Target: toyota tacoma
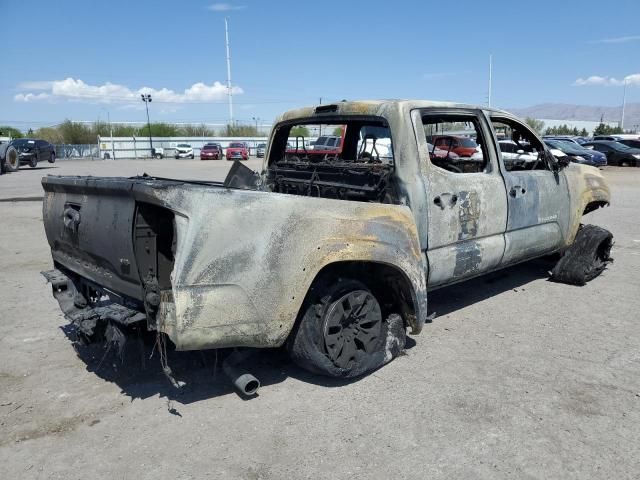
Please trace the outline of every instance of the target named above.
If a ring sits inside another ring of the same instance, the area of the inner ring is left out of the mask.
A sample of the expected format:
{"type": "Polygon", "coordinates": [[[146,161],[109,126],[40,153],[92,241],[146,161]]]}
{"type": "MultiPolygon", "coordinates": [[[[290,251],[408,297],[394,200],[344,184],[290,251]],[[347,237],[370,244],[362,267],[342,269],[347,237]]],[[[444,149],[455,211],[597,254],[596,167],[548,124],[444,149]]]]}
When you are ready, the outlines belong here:
{"type": "Polygon", "coordinates": [[[227,347],[286,347],[293,361],[310,371],[330,376],[353,377],[367,373],[396,357],[404,348],[406,330],[418,335],[428,320],[428,291],[552,253],[560,258],[551,278],[580,285],[600,274],[610,260],[611,234],[598,226],[582,225],[584,215],[610,203],[610,190],[600,170],[554,157],[541,140],[524,122],[506,112],[480,106],[428,101],[348,101],[289,111],[280,116],[272,129],[261,172],[255,173],[237,161],[224,182],[176,180],[144,176],[128,178],[53,176],[44,177],[43,219],[54,267],[45,274],[64,313],[89,340],[106,328],[151,330],[179,351],[227,347]],[[319,155],[286,146],[295,127],[326,131],[343,130],[342,148],[319,155]],[[437,140],[446,137],[465,138],[479,147],[477,153],[461,161],[445,143],[435,148],[437,140]],[[522,156],[501,155],[500,140],[511,138],[522,156]]]}

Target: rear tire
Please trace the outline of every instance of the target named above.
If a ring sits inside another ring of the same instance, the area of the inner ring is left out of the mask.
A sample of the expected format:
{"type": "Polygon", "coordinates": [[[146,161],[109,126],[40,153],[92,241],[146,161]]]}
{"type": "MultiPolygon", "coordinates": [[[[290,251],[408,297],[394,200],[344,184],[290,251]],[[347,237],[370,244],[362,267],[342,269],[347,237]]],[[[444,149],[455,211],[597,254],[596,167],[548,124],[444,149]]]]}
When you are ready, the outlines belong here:
{"type": "Polygon", "coordinates": [[[579,230],[573,243],[567,250],[551,272],[552,280],[565,283],[582,286],[602,273],[606,268],[607,264],[613,261],[610,254],[613,243],[613,235],[607,230],[594,225],[583,225],[579,230]]]}
{"type": "Polygon", "coordinates": [[[19,156],[17,151],[14,146],[9,146],[5,153],[5,172],[14,172],[18,170],[20,165],[19,160],[19,156]]]}
{"type": "Polygon", "coordinates": [[[406,337],[404,324],[400,315],[392,314],[384,319],[379,301],[367,286],[355,279],[327,277],[315,281],[311,288],[303,305],[298,322],[288,341],[287,346],[291,359],[299,366],[314,373],[334,377],[352,378],[366,374],[380,367],[395,358],[404,348],[406,337]]]}
{"type": "Polygon", "coordinates": [[[55,158],[55,153],[52,153],[48,161],[48,162],[52,164],[55,163],[56,157],[55,158]]]}

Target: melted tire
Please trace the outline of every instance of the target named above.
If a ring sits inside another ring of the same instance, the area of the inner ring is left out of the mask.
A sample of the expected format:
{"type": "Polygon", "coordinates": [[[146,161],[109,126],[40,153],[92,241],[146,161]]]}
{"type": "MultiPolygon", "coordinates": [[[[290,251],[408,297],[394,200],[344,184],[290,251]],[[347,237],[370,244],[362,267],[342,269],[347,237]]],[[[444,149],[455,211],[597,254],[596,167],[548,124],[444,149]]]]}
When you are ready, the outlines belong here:
{"type": "Polygon", "coordinates": [[[601,274],[613,260],[610,256],[610,252],[613,245],[613,235],[607,230],[594,225],[584,225],[579,230],[573,243],[551,271],[551,280],[581,286],[601,274]]]}
{"type": "Polygon", "coordinates": [[[397,314],[391,314],[384,318],[380,318],[381,323],[378,337],[372,346],[371,352],[362,351],[357,360],[353,362],[345,368],[338,365],[332,359],[326,343],[325,329],[328,320],[328,316],[337,302],[350,292],[363,291],[373,295],[365,285],[358,281],[350,279],[336,278],[316,281],[310,290],[301,310],[299,321],[291,334],[287,343],[287,349],[292,360],[299,366],[313,373],[332,377],[351,378],[361,376],[379,368],[393,359],[404,349],[406,338],[405,326],[401,316],[397,314]]]}

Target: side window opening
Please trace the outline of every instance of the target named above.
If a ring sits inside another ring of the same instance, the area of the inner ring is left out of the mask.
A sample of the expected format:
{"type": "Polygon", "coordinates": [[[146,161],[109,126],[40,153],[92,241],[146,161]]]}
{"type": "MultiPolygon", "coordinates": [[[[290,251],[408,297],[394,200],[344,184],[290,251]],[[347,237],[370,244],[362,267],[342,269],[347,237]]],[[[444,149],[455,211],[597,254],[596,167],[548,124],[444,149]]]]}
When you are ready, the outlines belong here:
{"type": "Polygon", "coordinates": [[[492,124],[497,137],[497,146],[500,150],[505,169],[509,171],[540,170],[550,170],[545,158],[545,152],[542,144],[529,129],[518,123],[507,119],[493,119],[492,124]]]}
{"type": "Polygon", "coordinates": [[[394,162],[390,127],[383,117],[336,117],[335,122],[327,121],[323,124],[301,123],[284,123],[276,127],[270,151],[266,173],[266,185],[272,192],[336,199],[385,203],[396,203],[392,185],[394,162]]]}
{"type": "Polygon", "coordinates": [[[489,168],[487,148],[478,119],[473,115],[436,115],[427,114],[422,116],[422,123],[429,153],[429,159],[434,166],[450,172],[463,174],[472,173],[488,172],[489,168]]]}

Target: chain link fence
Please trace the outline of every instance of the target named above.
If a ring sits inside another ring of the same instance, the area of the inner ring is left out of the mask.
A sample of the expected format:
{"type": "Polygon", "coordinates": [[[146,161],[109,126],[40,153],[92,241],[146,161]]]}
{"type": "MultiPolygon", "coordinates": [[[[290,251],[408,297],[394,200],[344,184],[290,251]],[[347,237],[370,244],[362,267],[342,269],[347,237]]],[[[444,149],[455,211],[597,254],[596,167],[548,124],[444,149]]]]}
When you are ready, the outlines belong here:
{"type": "Polygon", "coordinates": [[[56,158],[60,159],[83,158],[89,158],[96,159],[100,158],[100,152],[97,144],[65,144],[61,145],[55,145],[56,158]]]}

